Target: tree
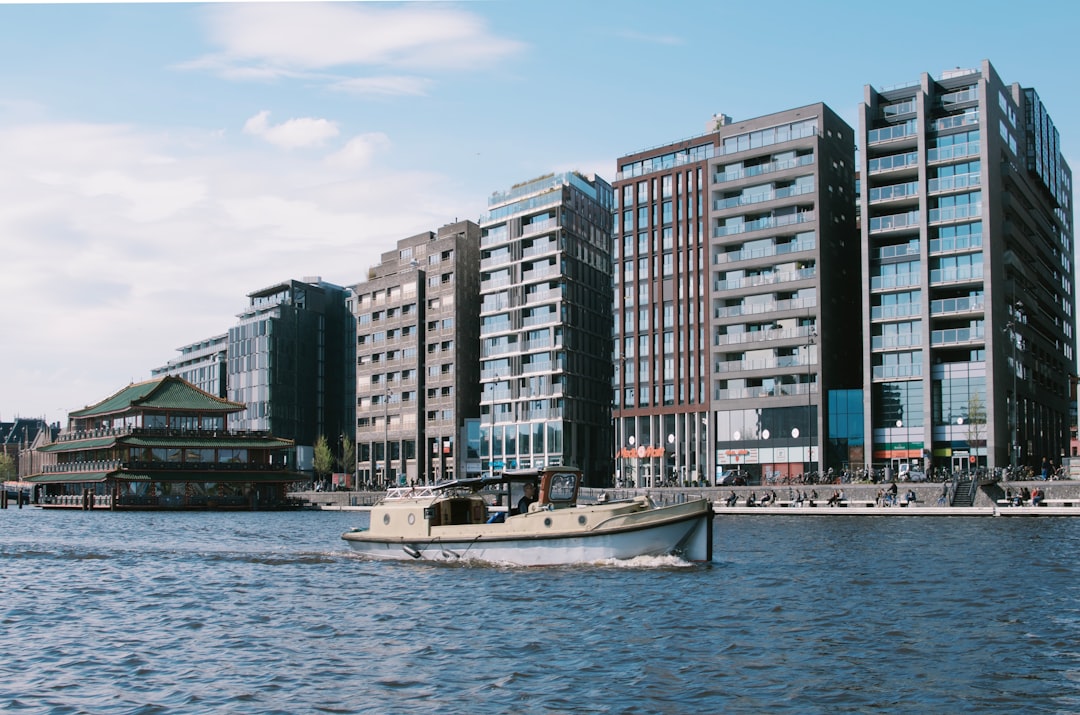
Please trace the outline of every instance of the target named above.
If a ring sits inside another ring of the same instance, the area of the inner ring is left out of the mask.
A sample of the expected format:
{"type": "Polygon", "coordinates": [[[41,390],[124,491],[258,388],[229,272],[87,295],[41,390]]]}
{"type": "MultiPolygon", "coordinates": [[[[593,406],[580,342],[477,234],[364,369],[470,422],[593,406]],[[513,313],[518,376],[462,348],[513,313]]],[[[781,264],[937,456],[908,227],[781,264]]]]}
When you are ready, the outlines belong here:
{"type": "Polygon", "coordinates": [[[17,476],[16,471],[16,467],[14,459],[6,453],[0,453],[0,481],[15,481],[17,476]]]}
{"type": "Polygon", "coordinates": [[[346,434],[341,436],[342,456],[342,471],[350,475],[354,474],[356,462],[355,455],[355,446],[346,434]]]}
{"type": "Polygon", "coordinates": [[[317,439],[314,449],[313,462],[313,469],[317,479],[324,479],[332,473],[335,461],[331,450],[324,435],[320,435],[317,439]]]}

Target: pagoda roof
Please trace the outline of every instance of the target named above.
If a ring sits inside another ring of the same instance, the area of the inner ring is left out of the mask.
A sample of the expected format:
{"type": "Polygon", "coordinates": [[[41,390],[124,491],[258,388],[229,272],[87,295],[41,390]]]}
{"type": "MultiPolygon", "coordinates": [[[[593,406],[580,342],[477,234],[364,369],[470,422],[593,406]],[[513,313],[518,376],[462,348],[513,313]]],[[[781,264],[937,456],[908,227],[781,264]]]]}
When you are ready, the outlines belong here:
{"type": "Polygon", "coordinates": [[[117,445],[135,447],[231,449],[258,448],[270,449],[292,447],[294,442],[288,439],[257,435],[229,435],[213,436],[194,434],[185,434],[174,436],[153,436],[123,435],[56,442],[40,447],[37,451],[49,453],[77,452],[87,450],[109,448],[117,445]]]}
{"type": "Polygon", "coordinates": [[[83,483],[104,482],[110,480],[129,482],[150,481],[176,483],[242,483],[246,482],[259,483],[287,483],[302,479],[305,475],[295,472],[248,470],[227,471],[219,470],[168,470],[157,472],[146,470],[135,471],[114,470],[110,471],[54,473],[42,473],[28,476],[25,481],[38,484],[83,483]]]}
{"type": "Polygon", "coordinates": [[[132,384],[100,402],[69,414],[70,418],[83,418],[128,412],[138,410],[167,410],[176,411],[233,413],[246,409],[244,404],[222,399],[200,389],[180,378],[172,376],[165,376],[153,380],[132,384]]]}

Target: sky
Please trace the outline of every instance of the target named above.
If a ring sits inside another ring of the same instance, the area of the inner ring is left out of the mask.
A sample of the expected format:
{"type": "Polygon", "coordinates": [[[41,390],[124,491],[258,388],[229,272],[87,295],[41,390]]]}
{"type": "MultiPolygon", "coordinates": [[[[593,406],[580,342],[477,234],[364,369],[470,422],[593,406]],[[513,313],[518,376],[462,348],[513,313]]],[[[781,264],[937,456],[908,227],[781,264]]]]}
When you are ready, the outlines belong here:
{"type": "Polygon", "coordinates": [[[1080,5],[1040,0],[971,4],[909,0],[903,3],[547,0],[440,2],[5,4],[0,0],[0,283],[4,308],[0,331],[0,421],[37,417],[66,424],[67,413],[102,400],[178,356],[180,347],[227,331],[248,304],[247,294],[285,280],[315,277],[342,286],[356,285],[399,239],[483,214],[490,194],[550,172],[576,170],[614,180],[617,157],[704,133],[710,117],[721,112],[740,120],[823,101],[854,127],[866,84],[882,89],[989,59],[1005,82],[1036,88],[1060,132],[1067,162],[1080,168],[1080,94],[1075,89],[1080,5]]]}

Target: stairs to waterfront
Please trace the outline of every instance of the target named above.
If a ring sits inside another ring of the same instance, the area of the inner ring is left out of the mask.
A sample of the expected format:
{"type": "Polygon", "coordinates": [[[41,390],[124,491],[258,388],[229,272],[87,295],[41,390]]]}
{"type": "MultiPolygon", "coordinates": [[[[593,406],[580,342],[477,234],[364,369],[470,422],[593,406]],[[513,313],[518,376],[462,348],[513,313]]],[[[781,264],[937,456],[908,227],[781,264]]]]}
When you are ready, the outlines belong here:
{"type": "Polygon", "coordinates": [[[972,480],[968,479],[958,481],[951,506],[956,507],[972,507],[974,504],[974,495],[972,487],[972,480]]]}

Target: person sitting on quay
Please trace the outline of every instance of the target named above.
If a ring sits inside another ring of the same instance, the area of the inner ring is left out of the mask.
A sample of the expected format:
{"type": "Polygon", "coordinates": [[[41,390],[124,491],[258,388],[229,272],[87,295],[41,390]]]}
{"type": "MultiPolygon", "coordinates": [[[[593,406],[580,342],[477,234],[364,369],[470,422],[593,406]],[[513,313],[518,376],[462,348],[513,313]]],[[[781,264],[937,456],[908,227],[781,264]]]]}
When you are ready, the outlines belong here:
{"type": "Polygon", "coordinates": [[[831,497],[827,501],[827,505],[831,507],[836,505],[840,502],[841,498],[839,491],[834,491],[831,497]]]}
{"type": "Polygon", "coordinates": [[[1039,506],[1042,502],[1044,498],[1043,492],[1040,488],[1036,487],[1031,493],[1031,500],[1033,506],[1039,506]]]}
{"type": "Polygon", "coordinates": [[[910,488],[905,495],[905,502],[907,506],[909,506],[916,503],[917,499],[915,492],[910,488]]]}
{"type": "Polygon", "coordinates": [[[747,499],[746,506],[751,507],[756,506],[757,499],[756,492],[751,492],[747,499]]]}
{"type": "Polygon", "coordinates": [[[815,507],[815,503],[818,498],[818,493],[817,495],[816,489],[813,490],[812,489],[808,499],[810,507],[815,507]]]}
{"type": "Polygon", "coordinates": [[[726,506],[731,507],[735,506],[738,500],[738,496],[733,490],[730,495],[726,501],[726,506]]]}
{"type": "Polygon", "coordinates": [[[768,506],[772,500],[772,497],[768,491],[763,495],[760,506],[764,507],[768,506]]]}

